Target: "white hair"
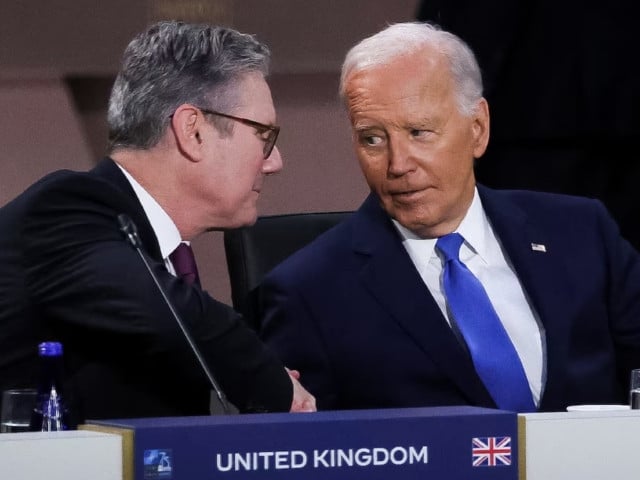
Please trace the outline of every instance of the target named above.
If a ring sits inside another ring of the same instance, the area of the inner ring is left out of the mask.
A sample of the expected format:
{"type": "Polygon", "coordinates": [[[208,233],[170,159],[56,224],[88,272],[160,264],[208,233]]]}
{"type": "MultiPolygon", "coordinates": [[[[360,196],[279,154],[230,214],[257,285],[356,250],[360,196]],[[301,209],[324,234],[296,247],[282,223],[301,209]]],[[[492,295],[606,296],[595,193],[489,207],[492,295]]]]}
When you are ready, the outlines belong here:
{"type": "Polygon", "coordinates": [[[416,22],[395,23],[356,44],[347,54],[342,67],[340,82],[340,96],[345,99],[345,83],[348,77],[355,72],[385,64],[397,57],[418,51],[428,46],[435,48],[447,58],[450,70],[455,87],[455,93],[459,111],[464,115],[470,115],[475,111],[483,91],[481,72],[474,54],[470,48],[463,40],[433,24],[416,22]]]}

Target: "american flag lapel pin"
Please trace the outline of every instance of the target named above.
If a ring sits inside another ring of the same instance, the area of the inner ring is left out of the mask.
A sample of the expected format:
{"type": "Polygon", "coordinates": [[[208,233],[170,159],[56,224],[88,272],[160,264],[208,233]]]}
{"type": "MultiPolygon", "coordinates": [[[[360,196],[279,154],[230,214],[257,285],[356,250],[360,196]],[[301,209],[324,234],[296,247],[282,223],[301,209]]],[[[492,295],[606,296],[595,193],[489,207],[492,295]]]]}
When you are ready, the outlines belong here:
{"type": "Polygon", "coordinates": [[[532,243],[531,244],[531,249],[534,251],[546,253],[546,247],[544,244],[532,243]]]}

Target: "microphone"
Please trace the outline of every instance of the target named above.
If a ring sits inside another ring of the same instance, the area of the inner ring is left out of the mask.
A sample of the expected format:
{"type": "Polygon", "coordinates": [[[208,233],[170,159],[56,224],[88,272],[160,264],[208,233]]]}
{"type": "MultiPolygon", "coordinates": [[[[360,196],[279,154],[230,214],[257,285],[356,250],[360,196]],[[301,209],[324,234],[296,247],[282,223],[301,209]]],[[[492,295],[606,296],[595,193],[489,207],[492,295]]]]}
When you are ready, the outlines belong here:
{"type": "Polygon", "coordinates": [[[173,305],[152,269],[142,251],[142,243],[138,234],[136,225],[128,215],[124,214],[119,214],[117,218],[120,228],[126,239],[138,253],[155,283],[165,302],[171,312],[173,317],[180,328],[191,349],[208,379],[222,407],[224,414],[229,414],[230,410],[227,400],[221,388],[204,360],[202,355],[181,318],[175,309],[173,305]]]}

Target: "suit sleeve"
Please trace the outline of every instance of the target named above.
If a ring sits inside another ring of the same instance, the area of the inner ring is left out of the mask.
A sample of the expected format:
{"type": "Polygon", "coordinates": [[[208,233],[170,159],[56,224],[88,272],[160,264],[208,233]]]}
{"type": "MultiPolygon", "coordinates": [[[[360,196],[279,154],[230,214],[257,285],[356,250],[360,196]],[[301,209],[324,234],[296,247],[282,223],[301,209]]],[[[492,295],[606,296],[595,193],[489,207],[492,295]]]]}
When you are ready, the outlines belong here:
{"type": "MultiPolygon", "coordinates": [[[[161,377],[168,383],[164,388],[192,385],[207,388],[207,380],[139,255],[125,240],[118,227],[117,214],[131,211],[130,200],[108,183],[87,176],[80,178],[59,179],[32,200],[22,231],[23,259],[30,298],[45,331],[51,331],[75,345],[87,357],[104,360],[117,351],[118,362],[151,370],[163,369],[161,377]],[[111,352],[101,349],[104,344],[110,345],[111,352]]],[[[241,410],[289,411],[292,399],[292,384],[281,363],[259,340],[231,308],[215,300],[197,287],[189,286],[166,271],[162,262],[148,260],[177,311],[188,327],[206,362],[229,398],[241,410]]]]}
{"type": "Polygon", "coordinates": [[[296,288],[295,281],[289,280],[287,274],[278,269],[267,276],[257,291],[260,323],[260,336],[278,355],[288,368],[299,370],[301,374],[300,380],[307,390],[316,397],[318,409],[325,410],[339,408],[338,375],[333,369],[323,335],[317,324],[318,320],[300,292],[296,288]]]}

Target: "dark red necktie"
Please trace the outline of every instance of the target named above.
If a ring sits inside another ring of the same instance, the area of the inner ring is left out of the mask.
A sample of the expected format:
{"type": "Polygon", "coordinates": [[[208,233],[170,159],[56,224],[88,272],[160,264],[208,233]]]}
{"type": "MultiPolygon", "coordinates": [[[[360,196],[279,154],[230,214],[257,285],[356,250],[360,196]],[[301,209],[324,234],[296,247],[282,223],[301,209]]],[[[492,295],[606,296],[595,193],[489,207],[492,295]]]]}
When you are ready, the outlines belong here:
{"type": "Polygon", "coordinates": [[[200,284],[199,276],[192,248],[187,244],[183,242],[168,256],[173,265],[176,272],[177,277],[182,278],[187,284],[200,284]]]}

